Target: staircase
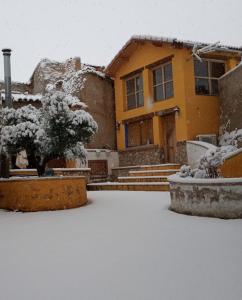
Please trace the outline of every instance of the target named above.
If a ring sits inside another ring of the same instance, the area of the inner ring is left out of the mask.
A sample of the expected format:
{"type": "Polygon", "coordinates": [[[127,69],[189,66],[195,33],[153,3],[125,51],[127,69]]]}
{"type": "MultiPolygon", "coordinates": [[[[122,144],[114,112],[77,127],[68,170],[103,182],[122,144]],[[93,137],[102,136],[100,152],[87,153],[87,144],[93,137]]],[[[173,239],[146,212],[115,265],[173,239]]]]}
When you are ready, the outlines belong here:
{"type": "Polygon", "coordinates": [[[107,182],[91,183],[87,185],[87,189],[91,191],[103,190],[130,191],[169,191],[169,184],[167,181],[167,176],[174,174],[179,171],[181,165],[175,164],[161,164],[157,165],[152,165],[136,166],[134,171],[134,166],[130,166],[130,171],[128,172],[128,176],[123,176],[118,178],[116,182],[107,182]]]}

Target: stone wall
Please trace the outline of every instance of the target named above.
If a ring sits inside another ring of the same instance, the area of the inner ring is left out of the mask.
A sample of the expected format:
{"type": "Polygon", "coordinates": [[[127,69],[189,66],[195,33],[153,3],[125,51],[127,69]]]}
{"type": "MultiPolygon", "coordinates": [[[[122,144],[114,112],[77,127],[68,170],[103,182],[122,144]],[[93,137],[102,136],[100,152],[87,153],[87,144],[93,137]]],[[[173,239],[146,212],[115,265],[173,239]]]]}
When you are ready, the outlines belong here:
{"type": "Polygon", "coordinates": [[[187,159],[187,154],[186,141],[179,141],[178,143],[177,141],[176,147],[175,162],[181,164],[187,164],[188,158],[187,159]]]}
{"type": "Polygon", "coordinates": [[[176,175],[168,177],[170,185],[171,205],[171,209],[179,213],[201,216],[224,218],[242,218],[242,178],[238,178],[198,179],[190,178],[192,179],[181,178],[176,175]]]}
{"type": "Polygon", "coordinates": [[[164,163],[164,152],[162,148],[161,148],[157,145],[151,145],[147,146],[148,145],[144,146],[136,147],[128,149],[124,151],[119,151],[119,162],[121,167],[124,166],[128,166],[152,164],[159,164],[164,163]]]}
{"type": "Polygon", "coordinates": [[[236,68],[229,72],[219,80],[220,105],[221,112],[220,119],[220,126],[225,126],[229,120],[230,123],[230,128],[227,128],[232,131],[237,128],[242,128],[242,119],[241,115],[242,107],[242,65],[236,66],[236,68]]]}
{"type": "MultiPolygon", "coordinates": [[[[57,81],[60,83],[68,79],[68,87],[70,93],[78,98],[87,105],[87,112],[88,110],[98,124],[98,131],[86,148],[95,149],[99,149],[103,148],[116,150],[115,108],[113,81],[110,78],[106,77],[104,73],[100,72],[101,68],[97,67],[89,66],[91,71],[88,71],[88,65],[81,65],[80,58],[76,57],[62,62],[51,61],[47,59],[42,60],[37,66],[31,78],[33,89],[33,94],[45,93],[47,84],[56,85],[57,81]]],[[[60,89],[63,88],[64,84],[63,85],[60,89]]]]}
{"type": "Polygon", "coordinates": [[[87,145],[87,148],[92,149],[101,148],[112,149],[116,149],[116,139],[115,116],[115,109],[114,94],[113,83],[110,79],[101,77],[91,73],[89,74],[85,74],[84,77],[85,83],[83,89],[80,90],[78,95],[81,100],[86,103],[88,107],[87,109],[91,114],[97,123],[98,125],[98,132],[93,138],[90,144],[87,145]]]}

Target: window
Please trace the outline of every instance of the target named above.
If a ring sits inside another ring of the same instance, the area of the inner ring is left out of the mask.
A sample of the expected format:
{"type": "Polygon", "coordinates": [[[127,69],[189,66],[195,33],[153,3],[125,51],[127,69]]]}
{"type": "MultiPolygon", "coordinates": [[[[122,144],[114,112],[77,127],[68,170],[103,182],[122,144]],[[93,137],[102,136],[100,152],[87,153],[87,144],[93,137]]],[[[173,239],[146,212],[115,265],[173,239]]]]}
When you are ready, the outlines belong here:
{"type": "Polygon", "coordinates": [[[158,101],[167,99],[173,97],[174,92],[173,91],[173,79],[172,68],[172,64],[173,63],[169,62],[164,64],[157,67],[158,68],[153,69],[153,87],[154,101],[158,101]]]}
{"type": "Polygon", "coordinates": [[[195,83],[195,86],[196,94],[201,95],[218,95],[218,78],[222,76],[225,72],[225,66],[224,62],[208,60],[204,60],[201,62],[197,60],[194,60],[195,83]]]}
{"type": "Polygon", "coordinates": [[[127,124],[127,133],[128,137],[127,139],[128,145],[126,146],[131,147],[132,147],[144,145],[153,144],[153,123],[151,118],[149,119],[131,122],[127,124]]]}
{"type": "Polygon", "coordinates": [[[127,110],[139,107],[144,105],[143,86],[143,80],[141,74],[133,76],[133,77],[126,80],[126,91],[127,105],[127,110]]]}

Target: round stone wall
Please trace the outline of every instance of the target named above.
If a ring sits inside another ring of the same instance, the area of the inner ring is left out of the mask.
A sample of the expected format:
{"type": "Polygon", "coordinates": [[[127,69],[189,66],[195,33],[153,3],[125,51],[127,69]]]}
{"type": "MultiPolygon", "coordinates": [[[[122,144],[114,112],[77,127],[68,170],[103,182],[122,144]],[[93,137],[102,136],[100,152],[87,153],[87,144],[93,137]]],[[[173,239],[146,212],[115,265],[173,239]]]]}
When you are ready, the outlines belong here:
{"type": "Polygon", "coordinates": [[[56,210],[74,208],[84,205],[87,201],[86,186],[86,181],[84,176],[69,176],[65,177],[55,177],[33,178],[20,178],[0,179],[0,208],[3,209],[28,212],[50,210],[56,210]]]}
{"type": "Polygon", "coordinates": [[[201,216],[224,218],[228,219],[231,218],[242,218],[242,178],[230,178],[208,179],[193,179],[181,178],[176,175],[168,176],[170,186],[171,204],[170,208],[174,211],[180,213],[201,216]]]}

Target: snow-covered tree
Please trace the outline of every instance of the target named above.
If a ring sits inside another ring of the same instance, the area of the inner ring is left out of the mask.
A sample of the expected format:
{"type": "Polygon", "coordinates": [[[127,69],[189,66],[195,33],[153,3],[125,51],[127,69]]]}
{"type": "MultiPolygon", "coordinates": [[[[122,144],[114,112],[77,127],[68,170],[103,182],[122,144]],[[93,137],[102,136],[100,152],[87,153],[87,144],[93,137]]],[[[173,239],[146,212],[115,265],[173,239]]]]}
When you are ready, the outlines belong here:
{"type": "Polygon", "coordinates": [[[53,159],[59,158],[72,159],[78,158],[82,160],[86,160],[86,153],[83,144],[88,143],[97,130],[97,125],[90,114],[84,110],[85,105],[77,98],[60,91],[52,90],[47,93],[42,99],[42,108],[38,109],[30,105],[15,109],[4,108],[3,113],[1,133],[1,142],[0,153],[17,153],[25,149],[30,165],[35,165],[39,175],[43,175],[47,162],[53,159]]]}

